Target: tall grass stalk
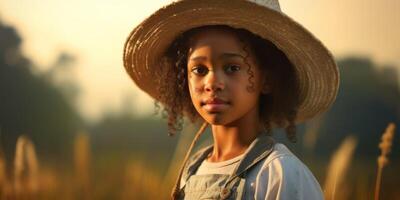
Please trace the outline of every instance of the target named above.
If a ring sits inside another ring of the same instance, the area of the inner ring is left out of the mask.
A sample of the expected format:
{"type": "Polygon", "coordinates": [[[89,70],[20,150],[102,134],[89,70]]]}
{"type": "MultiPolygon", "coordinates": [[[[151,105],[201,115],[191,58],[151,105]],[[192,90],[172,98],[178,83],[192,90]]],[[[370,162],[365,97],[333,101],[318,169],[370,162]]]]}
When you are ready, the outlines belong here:
{"type": "Polygon", "coordinates": [[[8,184],[7,178],[6,167],[6,162],[1,148],[0,151],[0,199],[5,199],[6,188],[8,184]]]}
{"type": "Polygon", "coordinates": [[[79,133],[76,137],[74,143],[74,155],[75,171],[75,175],[77,194],[79,195],[79,199],[90,199],[90,164],[90,147],[89,138],[87,134],[83,133],[79,133]]]}
{"type": "Polygon", "coordinates": [[[330,161],[324,187],[325,191],[325,197],[327,200],[342,199],[346,199],[345,196],[347,195],[346,190],[344,179],[356,146],[357,144],[357,139],[352,136],[348,136],[342,143],[338,149],[333,155],[330,161]],[[336,196],[336,191],[341,191],[340,196],[336,196]]]}
{"type": "Polygon", "coordinates": [[[27,136],[21,135],[17,140],[16,146],[16,150],[14,162],[14,188],[15,194],[18,198],[22,196],[26,196],[28,195],[31,199],[38,192],[39,188],[39,163],[36,155],[35,146],[27,136]]]}
{"type": "Polygon", "coordinates": [[[389,123],[389,124],[382,136],[381,141],[379,145],[379,147],[381,150],[381,155],[378,157],[377,162],[378,163],[377,176],[375,187],[375,200],[379,200],[380,189],[381,185],[382,174],[383,168],[387,165],[389,161],[388,158],[388,154],[390,153],[394,136],[395,127],[395,123],[389,123]]]}

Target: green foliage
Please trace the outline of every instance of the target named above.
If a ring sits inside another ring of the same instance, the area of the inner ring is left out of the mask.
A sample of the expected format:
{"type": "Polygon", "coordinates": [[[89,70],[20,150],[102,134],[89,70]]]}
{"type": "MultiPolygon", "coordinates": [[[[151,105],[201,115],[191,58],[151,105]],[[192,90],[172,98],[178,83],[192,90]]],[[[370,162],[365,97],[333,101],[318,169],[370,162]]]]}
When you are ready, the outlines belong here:
{"type": "Polygon", "coordinates": [[[65,98],[60,90],[44,77],[33,73],[33,66],[29,59],[25,58],[21,53],[20,47],[21,39],[13,28],[4,25],[0,23],[0,107],[0,116],[1,142],[8,159],[12,158],[15,142],[18,135],[25,134],[29,135],[38,147],[39,154],[58,156],[61,154],[69,153],[73,136],[77,130],[81,128],[83,124],[79,115],[73,107],[65,98]]]}
{"type": "Polygon", "coordinates": [[[317,141],[317,151],[322,155],[330,154],[336,148],[346,135],[351,134],[356,135],[359,140],[359,144],[356,151],[356,156],[375,157],[379,154],[376,144],[380,139],[381,133],[389,122],[395,122],[399,127],[400,117],[400,93],[398,72],[395,67],[388,67],[382,71],[378,71],[378,66],[367,58],[356,58],[346,58],[338,62],[340,70],[341,80],[339,93],[336,101],[333,106],[325,116],[323,124],[320,130],[320,134],[317,141]]]}

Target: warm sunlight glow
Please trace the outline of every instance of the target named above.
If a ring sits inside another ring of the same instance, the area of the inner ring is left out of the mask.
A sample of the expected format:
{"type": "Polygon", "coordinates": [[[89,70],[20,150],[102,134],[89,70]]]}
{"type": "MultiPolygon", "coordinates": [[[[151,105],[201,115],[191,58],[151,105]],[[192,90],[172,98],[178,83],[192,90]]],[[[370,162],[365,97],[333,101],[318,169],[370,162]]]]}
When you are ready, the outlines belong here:
{"type": "MultiPolygon", "coordinates": [[[[123,46],[126,38],[134,26],[162,5],[168,4],[168,0],[134,1],[130,0],[110,1],[80,1],[76,0],[68,1],[59,1],[45,0],[41,1],[25,0],[6,0],[0,2],[0,18],[4,23],[14,26],[22,37],[24,54],[31,59],[40,70],[47,70],[55,60],[60,52],[65,51],[76,56],[76,79],[82,89],[79,99],[79,109],[86,118],[94,119],[106,110],[118,109],[125,99],[131,97],[134,104],[133,108],[137,113],[145,114],[153,112],[153,101],[146,95],[134,86],[123,68],[122,59],[123,46]]],[[[349,55],[364,55],[369,56],[377,62],[384,64],[392,64],[400,67],[400,41],[398,37],[400,33],[400,1],[386,0],[377,1],[371,0],[333,1],[299,0],[281,0],[281,9],[302,24],[318,37],[338,57],[349,55]]]]}

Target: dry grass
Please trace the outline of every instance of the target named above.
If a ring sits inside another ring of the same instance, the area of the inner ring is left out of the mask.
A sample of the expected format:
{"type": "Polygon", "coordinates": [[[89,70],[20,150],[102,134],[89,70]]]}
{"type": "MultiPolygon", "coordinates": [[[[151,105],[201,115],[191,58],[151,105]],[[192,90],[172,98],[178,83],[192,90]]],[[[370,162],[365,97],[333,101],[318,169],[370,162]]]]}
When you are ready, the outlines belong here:
{"type": "Polygon", "coordinates": [[[347,189],[345,180],[346,174],[349,167],[351,159],[353,155],[355,148],[357,144],[357,140],[352,136],[348,136],[342,143],[338,149],[334,154],[331,159],[328,169],[327,177],[325,182],[324,191],[326,200],[344,199],[348,199],[348,194],[350,191],[345,190],[347,189]]]}
{"type": "Polygon", "coordinates": [[[7,191],[11,188],[7,188],[5,187],[9,186],[7,175],[6,167],[6,163],[3,152],[0,149],[0,197],[1,199],[5,199],[6,198],[6,194],[11,192],[7,191]]]}
{"type": "Polygon", "coordinates": [[[388,158],[388,154],[390,153],[394,136],[395,127],[395,123],[390,123],[383,134],[381,140],[381,144],[380,142],[379,147],[381,150],[381,154],[378,158],[377,161],[378,165],[378,169],[376,182],[375,191],[375,200],[379,200],[380,189],[383,169],[388,163],[389,162],[388,158]]]}
{"type": "Polygon", "coordinates": [[[21,198],[29,198],[31,199],[36,197],[39,187],[39,182],[38,178],[39,170],[39,163],[37,159],[35,148],[33,144],[27,136],[22,135],[17,140],[15,156],[14,163],[14,190],[16,198],[20,199],[21,198]]]}
{"type": "MultiPolygon", "coordinates": [[[[159,167],[144,163],[144,159],[133,159],[133,161],[126,161],[118,166],[111,161],[102,172],[96,171],[96,160],[92,156],[89,134],[79,133],[75,139],[73,155],[74,161],[72,170],[68,172],[68,167],[62,170],[51,167],[48,163],[43,163],[38,160],[33,142],[27,136],[21,136],[17,141],[14,161],[14,165],[7,168],[7,164],[0,150],[0,199],[67,199],[144,199],[169,199],[174,180],[176,176],[178,167],[191,139],[190,134],[181,136],[171,163],[165,168],[166,175],[161,177],[159,167]],[[6,173],[10,170],[14,173],[6,173]]],[[[368,171],[364,163],[357,163],[364,171],[357,174],[348,173],[360,170],[354,165],[350,165],[357,142],[354,137],[347,137],[332,156],[325,178],[324,192],[327,200],[334,199],[342,200],[351,199],[372,199],[374,179],[373,173],[368,171]],[[356,181],[349,181],[350,176],[356,181]]],[[[382,153],[378,161],[378,173],[377,184],[388,182],[393,177],[387,177],[385,182],[381,180],[382,169],[388,164],[387,157],[392,143],[394,131],[393,125],[389,125],[382,137],[380,145],[382,153]]],[[[395,188],[389,188],[383,184],[385,191],[382,195],[382,199],[392,198],[399,194],[395,188]]],[[[369,168],[373,169],[373,165],[369,164],[369,168]]],[[[133,157],[126,156],[128,160],[133,157]]],[[[193,129],[186,132],[194,132],[193,129]]],[[[318,125],[313,128],[318,129],[318,125]]]]}
{"type": "Polygon", "coordinates": [[[74,144],[74,151],[75,173],[75,182],[77,198],[82,199],[91,199],[91,195],[90,170],[90,145],[89,138],[88,134],[84,133],[80,133],[76,136],[74,144]]]}
{"type": "Polygon", "coordinates": [[[143,162],[133,162],[126,167],[124,175],[124,179],[123,190],[121,195],[121,199],[127,200],[132,199],[167,199],[166,193],[162,191],[163,187],[161,178],[154,173],[154,171],[145,166],[143,162]]]}

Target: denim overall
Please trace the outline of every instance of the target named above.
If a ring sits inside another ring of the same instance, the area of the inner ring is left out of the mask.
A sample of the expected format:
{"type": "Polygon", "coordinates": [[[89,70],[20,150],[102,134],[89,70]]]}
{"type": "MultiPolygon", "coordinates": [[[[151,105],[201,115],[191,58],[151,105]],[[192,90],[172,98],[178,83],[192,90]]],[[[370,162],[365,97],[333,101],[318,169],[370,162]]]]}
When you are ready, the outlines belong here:
{"type": "Polygon", "coordinates": [[[181,186],[179,195],[179,199],[191,200],[206,199],[212,200],[213,199],[222,199],[237,200],[246,199],[245,190],[246,174],[250,172],[255,165],[267,157],[272,152],[275,141],[271,137],[264,133],[261,133],[246,152],[243,158],[234,170],[232,174],[228,175],[226,174],[215,174],[195,175],[196,171],[202,162],[213,149],[212,145],[201,150],[193,156],[191,160],[184,170],[182,178],[184,182],[181,186]]]}

